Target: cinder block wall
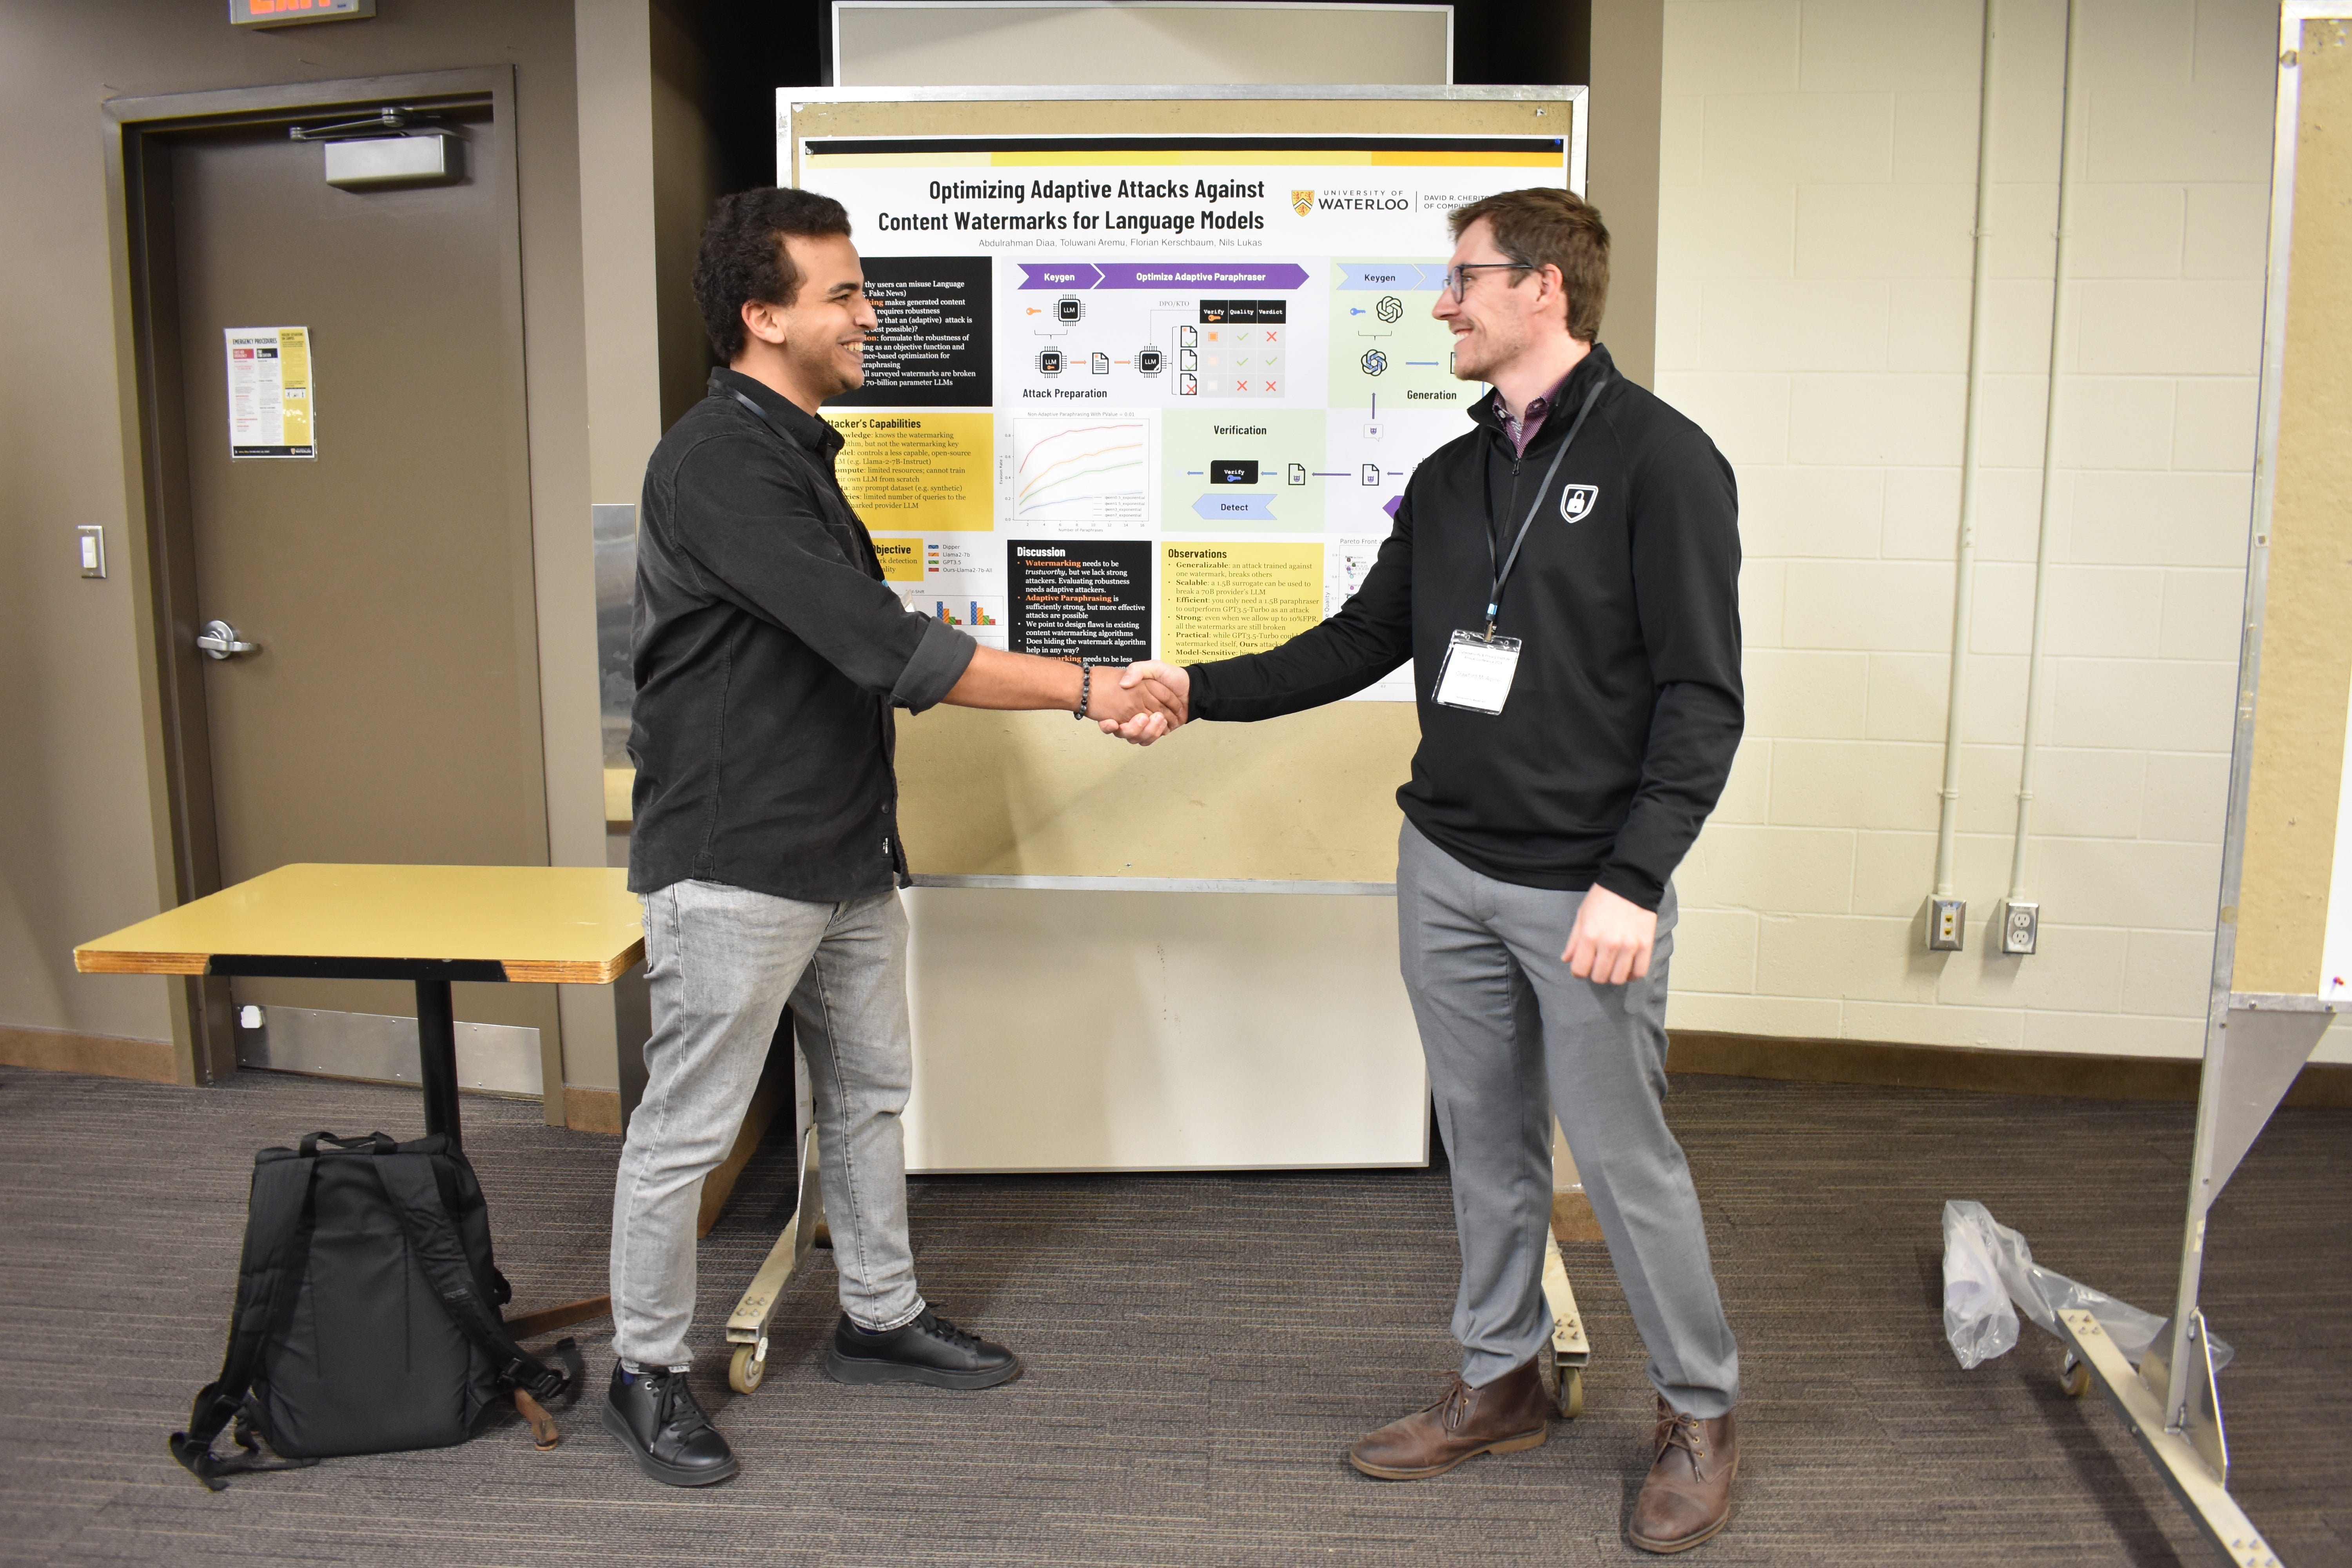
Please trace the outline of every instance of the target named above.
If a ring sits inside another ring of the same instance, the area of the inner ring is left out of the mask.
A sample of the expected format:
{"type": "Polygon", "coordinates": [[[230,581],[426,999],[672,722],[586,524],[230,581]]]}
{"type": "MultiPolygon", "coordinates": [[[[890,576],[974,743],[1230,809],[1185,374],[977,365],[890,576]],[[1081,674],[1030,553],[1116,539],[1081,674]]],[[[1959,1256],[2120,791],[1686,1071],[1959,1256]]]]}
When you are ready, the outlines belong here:
{"type": "MultiPolygon", "coordinates": [[[[1967,952],[1925,952],[1919,914],[1932,880],[1949,658],[1969,317],[1981,14],[1969,0],[1668,0],[1665,40],[1657,391],[1704,424],[1736,465],[1742,488],[1749,731],[1728,794],[1679,879],[1685,910],[1672,1022],[1685,1028],[2085,1053],[2196,1056],[2210,956],[2252,454],[2274,66],[2275,6],[2265,0],[2085,0],[2083,132],[2073,253],[2077,329],[2064,346],[2044,725],[2028,889],[2043,905],[2041,952],[2021,960],[1988,953],[1985,924],[2006,889],[2024,715],[2059,154],[2063,6],[2058,0],[1998,0],[1992,271],[1975,612],[1968,640],[1958,891],[1969,901],[1967,952]]],[[[2339,1037],[2322,1059],[2352,1059],[2339,1037]]]]}

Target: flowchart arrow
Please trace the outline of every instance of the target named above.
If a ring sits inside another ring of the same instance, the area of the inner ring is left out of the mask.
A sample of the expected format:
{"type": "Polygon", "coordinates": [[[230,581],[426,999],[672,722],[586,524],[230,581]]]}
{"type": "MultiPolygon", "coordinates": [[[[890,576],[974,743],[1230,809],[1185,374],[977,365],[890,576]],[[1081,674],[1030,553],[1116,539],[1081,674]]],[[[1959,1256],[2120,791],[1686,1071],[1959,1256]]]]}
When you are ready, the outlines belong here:
{"type": "Polygon", "coordinates": [[[1303,267],[1291,263],[1131,263],[1109,265],[1100,269],[1100,288],[1117,289],[1192,289],[1200,288],[1290,290],[1301,287],[1308,276],[1303,267]]]}
{"type": "Polygon", "coordinates": [[[1420,265],[1412,262],[1338,263],[1342,278],[1338,286],[1339,291],[1392,291],[1413,290],[1423,287],[1420,265]]]}
{"type": "Polygon", "coordinates": [[[1192,509],[1198,516],[1209,521],[1275,520],[1270,508],[1271,497],[1263,494],[1221,495],[1212,493],[1202,495],[1194,504],[1192,509]]]}
{"type": "Polygon", "coordinates": [[[1444,289],[1445,286],[1446,263],[1392,262],[1336,263],[1342,278],[1337,286],[1338,291],[1371,291],[1400,292],[1444,289]]]}
{"type": "Polygon", "coordinates": [[[1101,269],[1090,264],[1079,263],[1021,263],[1025,278],[1020,286],[1021,289],[1089,289],[1097,287],[1103,276],[1101,269]]]}

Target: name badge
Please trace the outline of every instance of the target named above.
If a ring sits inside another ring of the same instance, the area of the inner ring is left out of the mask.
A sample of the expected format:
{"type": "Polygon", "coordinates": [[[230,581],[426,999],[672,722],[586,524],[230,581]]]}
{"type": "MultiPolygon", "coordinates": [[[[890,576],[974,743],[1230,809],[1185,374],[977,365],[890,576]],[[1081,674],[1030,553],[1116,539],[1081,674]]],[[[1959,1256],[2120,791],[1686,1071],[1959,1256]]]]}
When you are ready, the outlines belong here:
{"type": "Polygon", "coordinates": [[[1442,705],[1494,714],[1501,713],[1512,684],[1522,645],[1519,638],[1496,637],[1490,639],[1479,631],[1457,630],[1452,636],[1447,654],[1437,679],[1433,700],[1442,705]]]}

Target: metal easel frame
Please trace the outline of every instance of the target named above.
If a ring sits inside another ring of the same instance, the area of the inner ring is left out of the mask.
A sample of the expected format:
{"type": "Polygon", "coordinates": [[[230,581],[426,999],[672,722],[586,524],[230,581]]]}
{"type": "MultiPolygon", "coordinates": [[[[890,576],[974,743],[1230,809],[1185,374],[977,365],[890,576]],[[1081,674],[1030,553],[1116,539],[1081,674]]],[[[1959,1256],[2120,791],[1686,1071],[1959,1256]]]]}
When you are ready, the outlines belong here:
{"type": "Polygon", "coordinates": [[[2070,1361],[2090,1373],[2209,1539],[2239,1568],[2280,1568],[2280,1560],[2227,1492],[2227,1443],[2199,1293],[2210,1210],[2318,1042],[2338,1005],[2321,996],[2235,992],[2233,984],[2276,480],[2300,108],[2299,53],[2305,22],[2352,16],[2352,0],[2285,0],[2282,3],[2256,458],[2230,781],[2206,1035],[2178,1287],[2172,1319],[2137,1372],[2085,1311],[2058,1314],[2070,1361]]]}

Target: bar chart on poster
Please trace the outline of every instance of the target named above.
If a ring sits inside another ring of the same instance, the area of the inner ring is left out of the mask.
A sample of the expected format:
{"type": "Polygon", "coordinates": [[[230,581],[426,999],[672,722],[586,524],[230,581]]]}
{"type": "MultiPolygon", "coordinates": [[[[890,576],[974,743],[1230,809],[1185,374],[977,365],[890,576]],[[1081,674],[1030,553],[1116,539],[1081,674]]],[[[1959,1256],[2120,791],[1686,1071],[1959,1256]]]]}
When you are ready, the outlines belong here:
{"type": "MultiPolygon", "coordinates": [[[[1421,459],[1466,431],[1485,385],[1454,375],[1451,331],[1436,317],[1455,207],[1506,188],[1582,184],[1579,89],[1544,96],[1389,100],[781,100],[780,178],[833,196],[846,207],[879,321],[861,389],[826,406],[846,442],[840,475],[905,603],[998,647],[1104,667],[1157,657],[1186,664],[1273,647],[1338,611],[1370,570],[1421,459]]],[[[905,825],[924,874],[1386,882],[1412,732],[1411,664],[1372,683],[1342,708],[1218,743],[1192,733],[1143,761],[1041,717],[934,710],[901,726],[905,825]],[[1132,816],[1157,807],[1166,831],[1139,846],[1132,816]]]]}

